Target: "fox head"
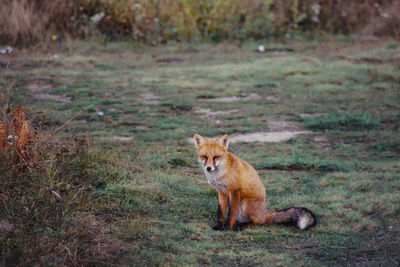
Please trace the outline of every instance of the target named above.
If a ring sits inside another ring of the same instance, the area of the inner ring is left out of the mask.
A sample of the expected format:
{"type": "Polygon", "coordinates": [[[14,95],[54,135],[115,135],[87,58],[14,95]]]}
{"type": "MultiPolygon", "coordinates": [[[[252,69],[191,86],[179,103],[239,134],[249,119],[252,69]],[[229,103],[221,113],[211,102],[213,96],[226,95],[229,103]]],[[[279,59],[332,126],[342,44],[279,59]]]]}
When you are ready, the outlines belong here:
{"type": "Polygon", "coordinates": [[[196,149],[199,159],[199,161],[204,169],[204,171],[211,172],[218,170],[218,168],[222,166],[223,162],[225,162],[225,159],[229,143],[229,135],[225,134],[217,138],[206,138],[198,134],[194,134],[194,141],[196,149]]]}

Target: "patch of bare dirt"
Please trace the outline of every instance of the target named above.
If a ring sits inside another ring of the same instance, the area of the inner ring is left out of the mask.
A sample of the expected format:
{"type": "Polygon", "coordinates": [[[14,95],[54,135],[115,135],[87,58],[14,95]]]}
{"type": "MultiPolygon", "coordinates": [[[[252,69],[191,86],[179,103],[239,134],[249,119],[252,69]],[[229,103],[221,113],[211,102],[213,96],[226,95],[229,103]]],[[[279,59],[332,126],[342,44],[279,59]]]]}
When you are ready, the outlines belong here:
{"type": "MultiPolygon", "coordinates": [[[[301,135],[311,133],[308,131],[304,131],[300,130],[299,126],[293,122],[279,121],[268,121],[267,125],[270,131],[271,132],[259,132],[239,134],[239,133],[230,135],[230,142],[234,143],[238,143],[242,142],[246,143],[257,142],[283,142],[301,135]]],[[[229,110],[227,111],[213,112],[219,114],[225,114],[234,113],[240,110],[229,110]]],[[[198,109],[205,114],[213,113],[208,109],[198,109]]],[[[192,138],[188,138],[189,143],[193,143],[192,138]]]]}
{"type": "Polygon", "coordinates": [[[277,102],[280,101],[280,97],[276,95],[272,94],[268,96],[267,95],[266,100],[268,100],[273,102],[277,102]]]}
{"type": "Polygon", "coordinates": [[[227,97],[213,98],[205,98],[199,99],[199,101],[206,102],[218,102],[227,103],[234,102],[242,100],[246,100],[261,99],[261,96],[258,94],[256,93],[252,93],[248,95],[238,96],[227,97]]]}
{"type": "Polygon", "coordinates": [[[111,136],[107,137],[100,137],[99,139],[102,141],[115,141],[126,142],[131,141],[136,137],[132,136],[127,136],[129,137],[123,136],[111,136]]]}
{"type": "Polygon", "coordinates": [[[65,95],[60,95],[42,94],[36,94],[33,96],[35,99],[42,100],[49,100],[57,102],[66,103],[67,103],[71,102],[71,98],[65,95]]]}
{"type": "Polygon", "coordinates": [[[304,118],[317,117],[325,114],[321,113],[302,113],[304,114],[299,114],[300,117],[304,119],[304,118]]]}
{"type": "Polygon", "coordinates": [[[268,121],[267,123],[268,127],[271,132],[288,131],[298,131],[299,127],[294,123],[293,122],[279,121],[268,121]]]}
{"type": "Polygon", "coordinates": [[[49,91],[53,90],[53,86],[49,84],[40,83],[36,82],[32,82],[34,83],[30,83],[24,86],[24,89],[28,90],[32,92],[36,93],[36,92],[49,91]]]}
{"type": "Polygon", "coordinates": [[[210,109],[206,109],[196,108],[195,111],[195,113],[200,114],[200,117],[206,119],[207,119],[217,124],[220,124],[221,122],[217,117],[220,115],[225,115],[235,113],[239,111],[239,109],[235,109],[223,111],[211,111],[210,109]]]}
{"type": "Polygon", "coordinates": [[[313,141],[318,145],[316,146],[321,148],[329,146],[330,143],[329,142],[328,138],[325,136],[315,136],[314,138],[313,136],[313,141]]]}
{"type": "Polygon", "coordinates": [[[309,132],[305,131],[280,131],[278,132],[260,132],[241,134],[234,134],[230,136],[230,142],[233,143],[237,143],[242,142],[246,143],[257,142],[270,142],[274,143],[286,141],[293,138],[303,134],[307,134],[309,132]]]}
{"type": "Polygon", "coordinates": [[[147,126],[143,125],[138,125],[140,126],[136,126],[136,129],[144,131],[150,130],[151,129],[147,126]]]}
{"type": "MultiPolygon", "coordinates": [[[[300,135],[310,133],[307,131],[281,131],[277,132],[260,132],[240,134],[234,134],[230,135],[230,139],[229,137],[231,143],[242,143],[263,142],[267,142],[276,143],[286,141],[290,139],[294,138],[300,135]]],[[[188,143],[193,143],[193,138],[188,138],[188,143]]]]}
{"type": "Polygon", "coordinates": [[[161,103],[160,98],[152,93],[144,93],[140,95],[141,100],[144,104],[155,105],[161,103]]]}

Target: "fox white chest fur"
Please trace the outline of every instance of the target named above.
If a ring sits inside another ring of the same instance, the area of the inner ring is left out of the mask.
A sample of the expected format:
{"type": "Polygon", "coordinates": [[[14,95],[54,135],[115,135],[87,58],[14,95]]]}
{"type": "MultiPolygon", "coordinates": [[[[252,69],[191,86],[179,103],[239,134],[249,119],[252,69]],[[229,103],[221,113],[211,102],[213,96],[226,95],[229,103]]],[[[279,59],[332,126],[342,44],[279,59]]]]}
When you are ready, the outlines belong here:
{"type": "Polygon", "coordinates": [[[220,191],[226,194],[228,194],[228,191],[226,181],[225,181],[220,177],[223,176],[223,175],[221,170],[216,170],[212,172],[211,173],[206,170],[204,170],[208,183],[220,191]]]}
{"type": "Polygon", "coordinates": [[[223,160],[219,161],[217,165],[216,163],[216,168],[212,171],[211,172],[207,170],[207,167],[202,160],[199,160],[207,179],[208,183],[220,191],[226,194],[228,194],[227,184],[226,181],[221,178],[226,172],[225,167],[225,161],[223,160]]]}

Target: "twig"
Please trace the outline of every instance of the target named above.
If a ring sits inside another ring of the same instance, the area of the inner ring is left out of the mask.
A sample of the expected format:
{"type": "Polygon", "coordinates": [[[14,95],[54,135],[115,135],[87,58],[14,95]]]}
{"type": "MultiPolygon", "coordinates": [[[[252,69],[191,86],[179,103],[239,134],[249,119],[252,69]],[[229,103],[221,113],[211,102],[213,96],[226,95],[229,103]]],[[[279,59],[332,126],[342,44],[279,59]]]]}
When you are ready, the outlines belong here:
{"type": "Polygon", "coordinates": [[[105,264],[107,266],[125,266],[125,265],[110,263],[109,262],[97,261],[85,259],[81,259],[79,260],[85,262],[98,263],[105,264]]]}
{"type": "Polygon", "coordinates": [[[39,42],[32,48],[30,53],[33,54],[34,51],[40,46],[41,42],[39,42]]]}
{"type": "Polygon", "coordinates": [[[84,108],[84,109],[80,111],[75,115],[69,119],[63,124],[56,129],[48,135],[46,139],[50,138],[53,135],[64,127],[70,122],[78,116],[84,111],[88,109],[94,105],[90,105],[84,108]]]}
{"type": "Polygon", "coordinates": [[[82,188],[81,186],[78,191],[69,202],[68,202],[66,206],[68,207],[65,209],[65,213],[67,213],[69,211],[70,205],[72,202],[77,196],[80,192],[81,192],[82,188]]]}
{"type": "Polygon", "coordinates": [[[7,65],[5,69],[1,74],[0,80],[3,86],[5,87],[6,95],[5,107],[7,108],[9,103],[9,98],[12,85],[13,82],[7,82],[6,76],[7,72],[7,71],[9,67],[10,62],[7,62],[7,65]]]}
{"type": "Polygon", "coordinates": [[[198,181],[194,175],[193,177],[198,186],[200,185],[198,181]]]}
{"type": "Polygon", "coordinates": [[[71,252],[69,248],[65,246],[64,248],[67,252],[67,253],[74,265],[78,265],[77,264],[76,260],[74,256],[71,252]]]}
{"type": "Polygon", "coordinates": [[[13,218],[12,217],[8,209],[7,205],[5,201],[5,196],[3,194],[1,195],[3,202],[4,206],[6,210],[7,214],[9,217],[9,218],[13,218]]]}
{"type": "Polygon", "coordinates": [[[28,164],[16,148],[13,146],[14,151],[17,152],[18,155],[23,161],[31,173],[33,173],[32,169],[30,168],[28,164]]]}

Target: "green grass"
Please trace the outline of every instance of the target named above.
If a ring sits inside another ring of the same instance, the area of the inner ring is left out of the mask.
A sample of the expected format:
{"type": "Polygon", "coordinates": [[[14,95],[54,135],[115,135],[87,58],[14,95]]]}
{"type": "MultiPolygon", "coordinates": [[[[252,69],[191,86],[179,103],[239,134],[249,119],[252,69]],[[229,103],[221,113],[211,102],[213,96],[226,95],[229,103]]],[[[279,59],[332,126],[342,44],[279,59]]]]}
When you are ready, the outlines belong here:
{"type": "Polygon", "coordinates": [[[301,171],[318,171],[322,172],[331,171],[337,171],[345,169],[338,164],[332,162],[328,162],[316,160],[307,160],[291,159],[287,160],[283,159],[277,161],[271,162],[267,162],[256,165],[255,167],[260,169],[275,170],[301,171]]]}
{"type": "Polygon", "coordinates": [[[353,113],[331,113],[327,115],[320,118],[315,117],[311,118],[306,118],[305,123],[305,127],[309,129],[318,130],[353,130],[366,130],[378,128],[380,123],[369,114],[353,113]]]}
{"type": "Polygon", "coordinates": [[[400,137],[398,133],[400,101],[398,68],[394,59],[400,56],[399,46],[392,41],[367,42],[330,40],[321,42],[289,41],[283,46],[295,49],[291,52],[258,54],[254,52],[255,43],[248,42],[239,47],[232,44],[167,45],[149,48],[137,47],[124,43],[114,43],[100,47],[97,43],[83,42],[70,50],[60,47],[58,60],[44,64],[42,60],[47,54],[39,52],[27,58],[23,53],[16,55],[7,72],[16,81],[10,97],[13,105],[21,104],[27,108],[27,115],[40,134],[50,133],[68,121],[53,137],[42,144],[47,146],[42,159],[44,165],[31,173],[27,170],[17,175],[9,171],[1,173],[0,192],[1,196],[0,223],[10,222],[19,231],[6,231],[0,227],[0,260],[7,265],[161,265],[165,266],[186,265],[370,265],[397,266],[400,260],[399,209],[400,137]],[[186,140],[196,133],[212,136],[224,133],[245,133],[268,131],[270,121],[285,121],[292,127],[309,132],[288,141],[279,143],[235,143],[230,145],[230,150],[256,167],[267,189],[267,207],[272,210],[293,206],[304,206],[314,211],[318,219],[317,226],[305,232],[290,227],[276,226],[258,226],[239,232],[215,232],[211,228],[216,219],[217,191],[208,186],[196,158],[194,146],[186,140]],[[45,93],[71,96],[72,102],[64,103],[34,99],[35,93],[24,89],[24,85],[39,81],[52,85],[55,89],[45,93]],[[261,97],[224,103],[206,102],[214,98],[247,95],[255,93],[261,97]],[[197,112],[197,108],[215,111],[239,110],[233,113],[216,115],[219,123],[197,112]],[[145,93],[155,95],[158,101],[146,105],[145,93]],[[156,62],[164,58],[184,58],[179,62],[156,62]],[[60,195],[63,200],[57,200],[52,190],[60,195]],[[60,152],[63,144],[70,152],[60,152]],[[88,140],[89,147],[78,140],[88,140]],[[372,61],[364,58],[381,59],[372,61]]]}

